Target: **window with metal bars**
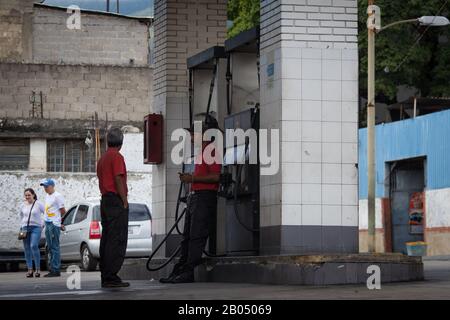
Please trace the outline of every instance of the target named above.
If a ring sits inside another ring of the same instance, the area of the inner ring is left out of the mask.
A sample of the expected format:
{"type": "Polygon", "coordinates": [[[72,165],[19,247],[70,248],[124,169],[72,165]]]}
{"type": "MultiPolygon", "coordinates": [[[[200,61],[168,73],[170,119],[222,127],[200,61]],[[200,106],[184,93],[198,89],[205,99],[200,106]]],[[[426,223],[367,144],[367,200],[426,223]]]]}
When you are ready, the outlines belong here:
{"type": "Polygon", "coordinates": [[[0,170],[28,170],[29,164],[30,148],[30,144],[29,139],[11,138],[2,138],[0,141],[0,170]]]}
{"type": "Polygon", "coordinates": [[[95,147],[88,147],[84,142],[84,140],[63,140],[60,139],[56,140],[47,140],[47,170],[50,172],[96,172],[95,147]]]}

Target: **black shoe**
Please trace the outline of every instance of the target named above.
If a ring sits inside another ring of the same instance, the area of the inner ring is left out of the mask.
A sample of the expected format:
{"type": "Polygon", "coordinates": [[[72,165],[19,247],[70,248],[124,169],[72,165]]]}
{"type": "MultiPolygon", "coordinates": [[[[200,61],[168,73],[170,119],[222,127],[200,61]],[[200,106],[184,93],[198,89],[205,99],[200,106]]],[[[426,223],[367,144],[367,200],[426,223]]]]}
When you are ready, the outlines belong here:
{"type": "Polygon", "coordinates": [[[194,282],[194,276],[193,272],[185,272],[174,277],[173,279],[169,282],[173,284],[180,283],[190,283],[194,282]]]}
{"type": "Polygon", "coordinates": [[[169,276],[165,278],[162,278],[158,281],[161,283],[171,283],[171,281],[178,275],[174,274],[170,274],[169,276]]]}
{"type": "Polygon", "coordinates": [[[123,288],[128,287],[131,285],[127,282],[122,282],[122,281],[120,282],[106,282],[102,283],[102,288],[123,288]]]}
{"type": "Polygon", "coordinates": [[[43,276],[47,278],[50,277],[59,277],[61,276],[59,272],[55,273],[57,272],[51,272],[45,275],[43,276]]]}

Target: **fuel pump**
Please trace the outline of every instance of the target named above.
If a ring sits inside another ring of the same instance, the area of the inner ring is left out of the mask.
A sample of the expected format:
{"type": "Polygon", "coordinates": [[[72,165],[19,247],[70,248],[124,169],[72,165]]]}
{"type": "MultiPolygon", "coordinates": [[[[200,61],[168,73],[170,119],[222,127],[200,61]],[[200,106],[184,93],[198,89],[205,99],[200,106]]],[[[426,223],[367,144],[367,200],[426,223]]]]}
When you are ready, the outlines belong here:
{"type": "MultiPolygon", "coordinates": [[[[214,115],[219,122],[224,124],[224,130],[231,129],[253,130],[258,134],[259,126],[259,29],[255,28],[244,32],[226,41],[224,47],[215,46],[205,50],[189,58],[187,62],[189,73],[189,122],[203,119],[207,121],[208,115],[214,115]]],[[[259,247],[259,196],[260,174],[259,159],[254,163],[250,161],[252,152],[258,153],[258,135],[256,141],[246,138],[241,144],[236,141],[230,142],[227,148],[223,151],[224,159],[218,194],[224,201],[223,205],[219,205],[217,217],[221,219],[217,224],[217,230],[224,234],[222,246],[222,251],[227,255],[257,255],[259,247]]],[[[155,249],[147,262],[147,270],[156,271],[165,267],[180,253],[181,245],[176,249],[163,265],[159,265],[156,269],[150,266],[151,260],[169,237],[175,231],[182,234],[179,224],[186,212],[187,187],[180,183],[174,223],[163,240],[155,249]]],[[[221,242],[219,237],[212,231],[209,242],[209,252],[204,251],[205,255],[214,256],[217,250],[216,241],[221,242]]],[[[193,165],[183,165],[183,172],[188,173],[193,171],[193,165]]],[[[225,137],[225,147],[227,142],[225,137]]]]}
{"type": "MultiPolygon", "coordinates": [[[[224,94],[224,90],[220,90],[220,85],[219,80],[223,78],[219,76],[224,64],[225,52],[223,47],[214,46],[189,58],[187,62],[189,70],[189,120],[190,124],[197,120],[203,120],[206,124],[209,115],[221,116],[219,102],[221,93],[224,94]],[[204,98],[207,92],[207,99],[204,98]]],[[[166,235],[153,251],[146,264],[147,270],[152,271],[160,270],[166,266],[180,253],[181,245],[176,248],[166,262],[154,268],[151,267],[151,261],[158,251],[167,240],[175,231],[182,236],[183,233],[179,225],[186,212],[187,197],[189,192],[187,185],[180,182],[175,213],[175,220],[173,225],[169,230],[166,235]]],[[[204,254],[211,257],[216,256],[216,228],[212,228],[215,230],[210,230],[210,236],[208,242],[208,251],[204,250],[204,254]]],[[[187,164],[183,164],[182,173],[193,173],[194,169],[194,156],[192,154],[187,164]]],[[[227,177],[221,178],[221,182],[228,182],[227,177]]]]}
{"type": "Polygon", "coordinates": [[[256,135],[256,140],[252,142],[246,134],[245,141],[227,141],[227,134],[225,141],[226,148],[223,168],[224,174],[231,183],[223,186],[229,190],[223,192],[226,196],[226,254],[231,255],[257,255],[259,250],[259,238],[260,194],[259,190],[260,182],[260,170],[258,154],[259,146],[259,93],[260,89],[259,62],[259,27],[243,32],[225,42],[225,50],[227,54],[227,68],[226,72],[227,88],[227,115],[224,119],[224,131],[240,129],[244,132],[251,129],[256,135]],[[252,152],[256,152],[256,163],[250,161],[252,152]]]}

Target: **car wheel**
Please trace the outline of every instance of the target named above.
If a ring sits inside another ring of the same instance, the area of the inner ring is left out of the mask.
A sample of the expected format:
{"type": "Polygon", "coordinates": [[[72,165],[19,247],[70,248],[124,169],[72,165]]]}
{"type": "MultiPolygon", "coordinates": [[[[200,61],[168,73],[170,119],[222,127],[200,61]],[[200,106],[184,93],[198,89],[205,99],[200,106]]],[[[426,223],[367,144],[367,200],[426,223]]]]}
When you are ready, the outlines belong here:
{"type": "Polygon", "coordinates": [[[81,256],[81,264],[82,268],[86,271],[95,271],[97,266],[98,261],[92,255],[87,245],[85,243],[82,247],[80,252],[81,256]]]}

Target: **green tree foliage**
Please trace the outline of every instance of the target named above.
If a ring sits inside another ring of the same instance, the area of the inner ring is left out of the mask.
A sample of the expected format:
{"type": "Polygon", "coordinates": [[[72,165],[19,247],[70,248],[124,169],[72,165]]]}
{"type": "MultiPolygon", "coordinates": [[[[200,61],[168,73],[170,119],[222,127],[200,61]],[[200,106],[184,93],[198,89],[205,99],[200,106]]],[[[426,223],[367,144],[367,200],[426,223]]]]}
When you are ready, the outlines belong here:
{"type": "MultiPolygon", "coordinates": [[[[392,27],[376,35],[376,91],[377,97],[385,97],[385,102],[394,102],[398,85],[408,85],[418,88],[423,96],[450,96],[450,27],[422,27],[412,24],[405,24],[392,27]],[[415,41],[423,34],[421,40],[414,46],[415,41]]],[[[448,0],[406,0],[402,1],[384,0],[376,0],[375,4],[380,7],[382,26],[396,21],[415,18],[427,15],[441,15],[448,16],[450,5],[448,0]]],[[[361,94],[365,93],[367,89],[367,43],[367,0],[358,0],[359,14],[359,46],[360,68],[360,84],[361,94]]]]}
{"type": "Polygon", "coordinates": [[[228,19],[233,21],[233,25],[228,31],[228,38],[232,37],[238,34],[243,31],[247,30],[259,25],[260,17],[260,0],[228,0],[228,19]]]}

